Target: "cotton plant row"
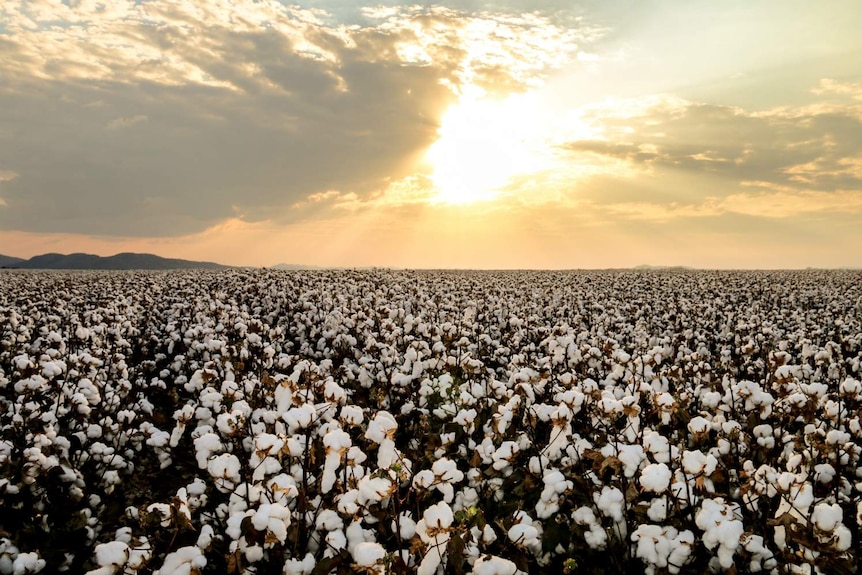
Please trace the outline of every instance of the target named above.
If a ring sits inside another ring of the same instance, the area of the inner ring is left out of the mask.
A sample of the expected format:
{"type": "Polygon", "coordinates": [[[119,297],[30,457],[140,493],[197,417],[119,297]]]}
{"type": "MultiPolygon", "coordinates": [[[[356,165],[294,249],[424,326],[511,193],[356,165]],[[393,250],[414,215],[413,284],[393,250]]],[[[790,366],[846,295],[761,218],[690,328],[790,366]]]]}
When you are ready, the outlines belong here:
{"type": "Polygon", "coordinates": [[[862,274],[854,272],[506,272],[289,272],[256,271],[143,273],[3,273],[0,280],[0,573],[87,572],[98,575],[125,573],[468,573],[498,575],[533,572],[730,572],[805,573],[855,572],[862,519],[862,381],[862,274]]]}

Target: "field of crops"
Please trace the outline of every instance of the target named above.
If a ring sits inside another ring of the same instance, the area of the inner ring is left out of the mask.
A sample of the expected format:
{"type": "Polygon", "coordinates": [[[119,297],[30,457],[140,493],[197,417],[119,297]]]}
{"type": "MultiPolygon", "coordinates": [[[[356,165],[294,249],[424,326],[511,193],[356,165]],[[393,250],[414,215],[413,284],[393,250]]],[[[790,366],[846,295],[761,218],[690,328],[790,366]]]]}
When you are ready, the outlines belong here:
{"type": "Polygon", "coordinates": [[[856,573],[862,522],[862,273],[846,271],[750,272],[662,271],[537,272],[245,271],[222,272],[1,272],[0,291],[0,573],[181,574],[465,573],[501,575],[520,573],[856,573]]]}

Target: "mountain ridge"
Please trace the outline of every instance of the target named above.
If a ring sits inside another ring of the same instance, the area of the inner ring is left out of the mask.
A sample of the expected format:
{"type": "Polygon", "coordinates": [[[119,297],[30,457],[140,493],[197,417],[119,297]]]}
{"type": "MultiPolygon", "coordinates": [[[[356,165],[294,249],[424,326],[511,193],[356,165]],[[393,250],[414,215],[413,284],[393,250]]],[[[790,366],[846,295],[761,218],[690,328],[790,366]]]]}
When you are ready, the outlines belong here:
{"type": "Polygon", "coordinates": [[[10,256],[1,256],[13,261],[6,263],[0,258],[0,266],[15,269],[81,270],[161,270],[184,269],[228,269],[228,266],[212,262],[204,262],[163,257],[147,253],[124,252],[105,257],[92,254],[80,253],[65,254],[55,253],[41,254],[28,259],[15,258],[10,256]]]}
{"type": "Polygon", "coordinates": [[[19,258],[2,254],[0,254],[0,267],[7,267],[15,265],[21,262],[26,261],[22,258],[19,258]]]}

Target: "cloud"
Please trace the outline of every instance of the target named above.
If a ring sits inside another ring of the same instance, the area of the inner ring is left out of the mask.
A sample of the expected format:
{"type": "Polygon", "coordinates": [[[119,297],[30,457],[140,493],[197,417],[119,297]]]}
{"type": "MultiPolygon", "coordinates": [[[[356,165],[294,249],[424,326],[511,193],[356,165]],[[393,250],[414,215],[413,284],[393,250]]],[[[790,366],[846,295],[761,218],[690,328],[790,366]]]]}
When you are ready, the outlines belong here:
{"type": "MultiPolygon", "coordinates": [[[[780,187],[786,197],[794,196],[793,205],[803,200],[833,207],[862,187],[862,105],[819,102],[806,106],[786,107],[754,112],[735,107],[693,102],[669,96],[607,102],[585,107],[578,112],[578,119],[590,127],[591,137],[571,139],[559,144],[560,151],[574,161],[585,157],[608,158],[623,161],[637,177],[678,187],[683,180],[690,184],[687,204],[698,205],[707,197],[725,198],[736,193],[748,182],[767,182],[780,187]]],[[[644,201],[633,188],[632,195],[622,200],[635,203],[644,201]]],[[[668,215],[681,210],[667,203],[661,213],[668,215]]]]}
{"type": "Polygon", "coordinates": [[[280,218],[286,221],[320,214],[290,208],[308,197],[331,190],[363,202],[416,173],[416,163],[436,138],[441,114],[468,85],[487,90],[524,90],[539,83],[550,71],[577,57],[578,48],[596,33],[585,26],[564,27],[536,14],[508,14],[414,7],[366,13],[362,25],[340,24],[324,12],[285,6],[277,1],[189,2],[127,0],[107,4],[39,2],[2,4],[0,22],[7,33],[0,35],[0,157],[19,177],[3,185],[8,207],[0,216],[0,227],[18,230],[173,236],[200,231],[237,214],[249,221],[280,218]]]}
{"type": "Polygon", "coordinates": [[[113,130],[127,128],[145,121],[148,119],[146,115],[135,115],[137,116],[115,118],[108,123],[107,128],[113,130]]]}
{"type": "Polygon", "coordinates": [[[843,82],[828,78],[820,79],[818,86],[812,89],[812,93],[819,95],[829,95],[848,96],[856,100],[862,100],[862,82],[843,82]]]}

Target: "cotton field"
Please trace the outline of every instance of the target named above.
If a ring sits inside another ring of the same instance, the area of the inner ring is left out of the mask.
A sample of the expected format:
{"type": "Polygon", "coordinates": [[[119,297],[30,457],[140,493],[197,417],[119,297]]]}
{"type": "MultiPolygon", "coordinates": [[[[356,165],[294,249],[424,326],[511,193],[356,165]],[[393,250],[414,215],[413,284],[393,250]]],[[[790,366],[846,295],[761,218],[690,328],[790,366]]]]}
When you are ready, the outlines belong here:
{"type": "Polygon", "coordinates": [[[862,273],[846,271],[752,272],[647,271],[553,272],[236,271],[220,272],[0,272],[0,573],[179,574],[469,573],[487,575],[530,573],[857,573],[862,519],[862,273]]]}

